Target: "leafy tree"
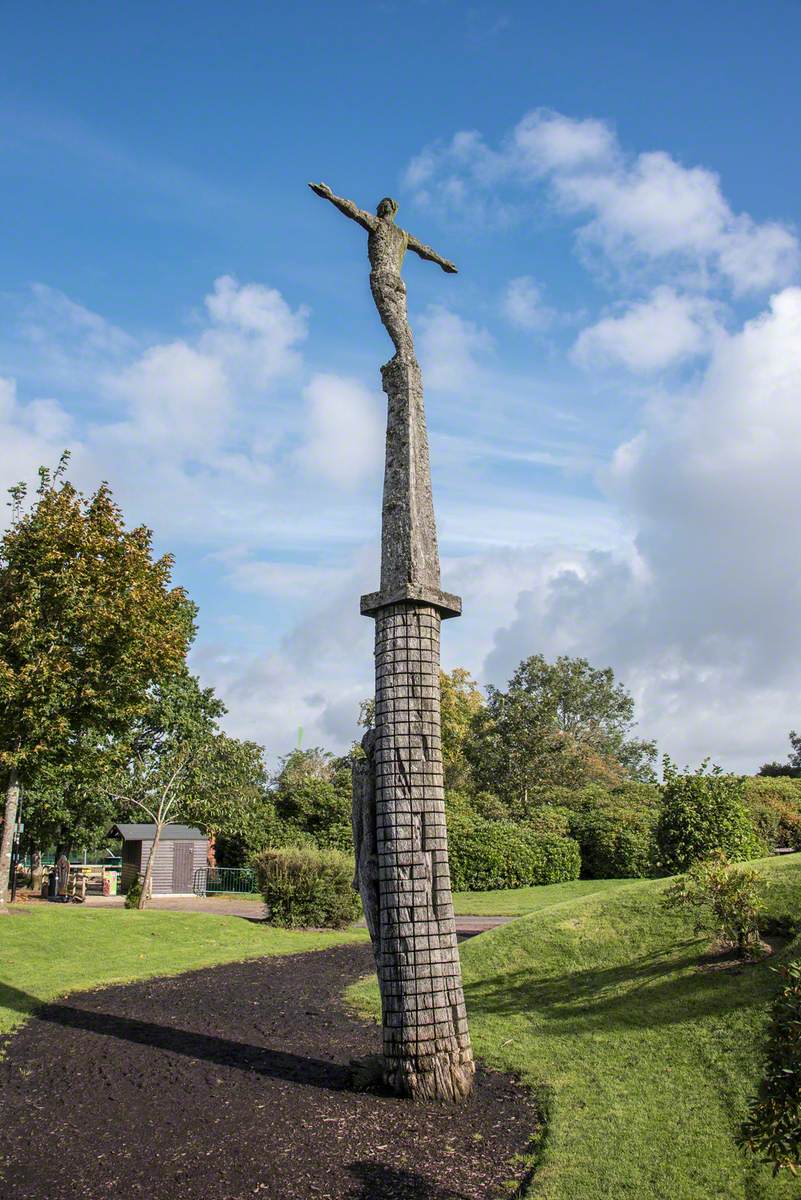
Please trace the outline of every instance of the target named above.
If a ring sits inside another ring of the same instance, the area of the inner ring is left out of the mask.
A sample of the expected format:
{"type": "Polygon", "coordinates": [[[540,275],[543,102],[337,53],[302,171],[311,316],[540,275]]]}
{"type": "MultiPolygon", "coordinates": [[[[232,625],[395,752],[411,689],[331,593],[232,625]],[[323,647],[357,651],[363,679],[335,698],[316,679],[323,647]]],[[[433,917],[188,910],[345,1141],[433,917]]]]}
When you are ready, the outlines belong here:
{"type": "Polygon", "coordinates": [[[216,723],[226,710],[211,688],[203,689],[185,667],[154,687],[148,708],[137,724],[132,741],[130,759],[121,775],[115,799],[129,810],[148,817],[156,827],[144,875],[138,908],[144,908],[150,896],[153,867],[165,824],[178,822],[196,825],[211,835],[224,829],[230,834],[240,833],[247,825],[249,808],[256,802],[265,781],[261,747],[251,742],[238,741],[219,731],[216,723]]]}
{"type": "Polygon", "coordinates": [[[352,787],[350,763],[348,759],[336,760],[333,755],[319,748],[296,750],[284,758],[275,782],[274,800],[276,814],[280,820],[301,831],[309,834],[320,843],[350,847],[352,787]]]}
{"type": "Polygon", "coordinates": [[[586,659],[563,656],[550,664],[539,654],[521,661],[505,691],[489,686],[487,705],[476,713],[473,735],[464,746],[478,787],[501,794],[514,817],[523,816],[545,788],[556,786],[578,787],[593,781],[616,783],[626,779],[652,780],[655,744],[630,737],[634,724],[634,701],[622,685],[615,683],[612,668],[594,669],[586,659]]]}
{"type": "Polygon", "coordinates": [[[791,746],[791,751],[785,764],[775,762],[763,764],[758,772],[759,776],[778,777],[785,776],[795,778],[801,777],[801,736],[793,730],[788,734],[791,746]]]}
{"type": "Polygon", "coordinates": [[[465,789],[471,786],[471,767],[464,750],[472,734],[474,725],[484,703],[482,694],[477,683],[466,669],[457,667],[451,673],[441,672],[441,734],[443,767],[445,787],[449,789],[465,789]]]}
{"type": "Polygon", "coordinates": [[[121,748],[133,721],[144,711],[151,682],[182,664],[193,630],[194,608],[180,588],[170,588],[172,557],[152,558],[152,533],[142,526],[128,531],[106,483],[86,499],[64,477],[69,456],[65,455],[54,472],[42,467],[35,502],[27,509],[25,485],[12,487],[12,520],[0,543],[0,770],[5,782],[5,810],[0,852],[0,912],[5,911],[11,841],[21,787],[31,787],[33,800],[47,791],[42,784],[46,772],[63,771],[70,790],[63,810],[74,818],[121,748]]]}

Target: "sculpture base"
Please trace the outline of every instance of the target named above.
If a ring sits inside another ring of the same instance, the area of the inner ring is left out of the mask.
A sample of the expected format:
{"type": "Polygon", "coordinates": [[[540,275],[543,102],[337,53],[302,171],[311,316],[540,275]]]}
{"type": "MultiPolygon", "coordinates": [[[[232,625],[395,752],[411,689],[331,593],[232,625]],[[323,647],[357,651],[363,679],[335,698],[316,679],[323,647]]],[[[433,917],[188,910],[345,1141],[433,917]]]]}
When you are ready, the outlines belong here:
{"type": "Polygon", "coordinates": [[[396,1094],[420,1102],[446,1102],[455,1103],[463,1101],[470,1095],[474,1083],[475,1067],[469,1045],[466,1049],[437,1054],[426,1059],[424,1064],[409,1060],[399,1060],[385,1063],[384,1082],[396,1094]]]}

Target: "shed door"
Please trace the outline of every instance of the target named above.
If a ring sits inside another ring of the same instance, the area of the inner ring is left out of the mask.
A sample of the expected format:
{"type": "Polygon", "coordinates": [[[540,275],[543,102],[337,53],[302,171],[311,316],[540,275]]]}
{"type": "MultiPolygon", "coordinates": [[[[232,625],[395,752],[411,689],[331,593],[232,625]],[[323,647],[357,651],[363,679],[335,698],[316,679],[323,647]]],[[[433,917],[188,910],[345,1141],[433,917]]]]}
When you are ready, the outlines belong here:
{"type": "Polygon", "coordinates": [[[193,882],[193,843],[189,841],[176,841],[173,845],[174,850],[172,888],[174,893],[191,893],[193,882]]]}

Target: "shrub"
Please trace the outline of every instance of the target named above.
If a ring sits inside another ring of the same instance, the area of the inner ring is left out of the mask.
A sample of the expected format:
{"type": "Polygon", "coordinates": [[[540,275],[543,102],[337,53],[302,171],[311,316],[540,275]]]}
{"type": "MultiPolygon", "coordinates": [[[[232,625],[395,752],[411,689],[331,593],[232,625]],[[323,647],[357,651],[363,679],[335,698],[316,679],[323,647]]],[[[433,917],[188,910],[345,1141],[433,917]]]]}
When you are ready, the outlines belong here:
{"type": "Polygon", "coordinates": [[[788,778],[773,778],[757,776],[747,778],[745,782],[745,796],[751,820],[758,835],[772,849],[779,847],[801,848],[801,780],[788,778]]]}
{"type": "Polygon", "coordinates": [[[709,859],[696,862],[685,875],[675,881],[665,894],[664,902],[667,907],[673,909],[689,908],[695,912],[695,927],[697,932],[710,931],[733,946],[742,958],[755,957],[761,953],[761,941],[759,933],[759,917],[764,908],[763,898],[768,884],[753,868],[734,865],[722,851],[717,849],[709,859]]]}
{"type": "Polygon", "coordinates": [[[655,835],[657,822],[656,812],[588,804],[571,815],[570,833],[580,845],[583,878],[645,878],[655,873],[658,855],[655,835]]]}
{"type": "Polygon", "coordinates": [[[539,835],[554,835],[562,837],[569,837],[571,832],[571,822],[572,814],[568,808],[550,804],[546,804],[531,810],[524,823],[525,828],[539,835]]]}
{"type": "Polygon", "coordinates": [[[577,843],[569,838],[538,833],[512,823],[453,817],[448,824],[449,855],[452,884],[455,890],[483,891],[554,883],[578,879],[580,870],[580,855],[577,843]]]}
{"type": "Polygon", "coordinates": [[[660,789],[652,784],[626,782],[612,787],[592,784],[571,792],[567,789],[550,789],[548,796],[557,811],[569,813],[569,834],[580,843],[582,861],[582,878],[632,878],[647,877],[655,872],[658,856],[655,834],[660,802],[660,789]]]}
{"type": "Polygon", "coordinates": [[[143,882],[143,878],[139,875],[130,885],[127,890],[125,897],[125,909],[137,909],[141,897],[143,882]]]}
{"type": "Polygon", "coordinates": [[[759,857],[767,852],[767,846],[756,835],[745,804],[745,785],[742,777],[703,770],[693,775],[669,773],[664,790],[662,808],[657,829],[657,838],[662,864],[668,872],[684,871],[697,861],[708,858],[718,849],[734,860],[759,857]]]}
{"type": "Polygon", "coordinates": [[[310,926],[340,928],[357,919],[360,911],[360,901],[352,886],[354,869],[352,858],[336,850],[319,850],[302,847],[266,849],[254,861],[260,888],[265,901],[268,921],[272,924],[288,928],[306,927],[310,926]]]}
{"type": "Polygon", "coordinates": [[[740,1143],[772,1165],[774,1175],[784,1168],[796,1176],[801,1168],[801,961],[796,961],[779,968],[784,984],[773,1004],[768,1065],[758,1098],[752,1102],[739,1139],[740,1143]]]}

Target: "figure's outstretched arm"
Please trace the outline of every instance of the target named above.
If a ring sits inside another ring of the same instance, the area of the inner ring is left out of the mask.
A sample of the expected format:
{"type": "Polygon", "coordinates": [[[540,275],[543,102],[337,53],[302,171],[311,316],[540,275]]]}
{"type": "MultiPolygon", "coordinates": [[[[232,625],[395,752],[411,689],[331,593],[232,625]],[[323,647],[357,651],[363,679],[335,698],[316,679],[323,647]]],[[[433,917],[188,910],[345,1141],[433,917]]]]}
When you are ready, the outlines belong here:
{"type": "Polygon", "coordinates": [[[442,257],[430,247],[422,243],[408,233],[408,248],[417,254],[423,259],[434,262],[441,266],[443,270],[449,273],[457,273],[458,270],[454,263],[442,257]]]}
{"type": "Polygon", "coordinates": [[[373,229],[377,221],[377,217],[361,209],[351,201],[336,195],[326,183],[309,183],[309,187],[318,195],[328,200],[347,216],[356,221],[364,228],[369,231],[373,229]]]}

